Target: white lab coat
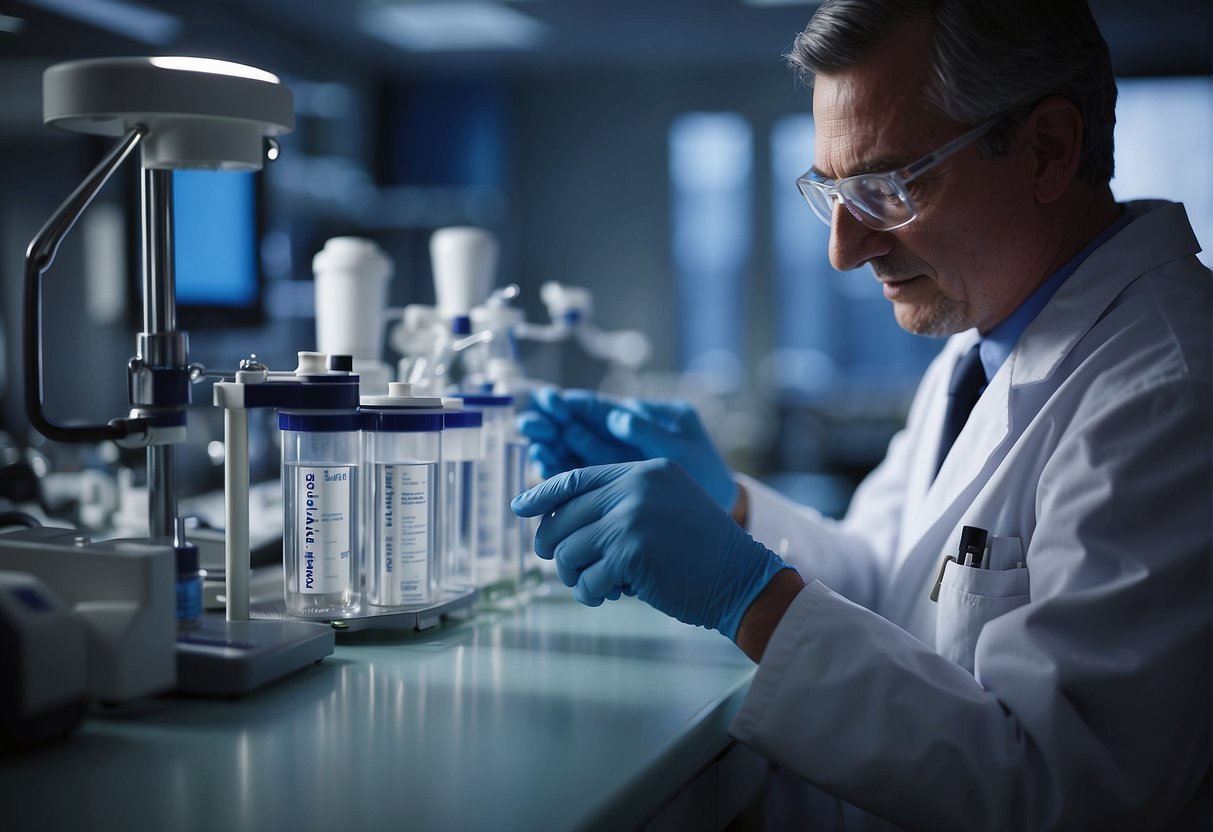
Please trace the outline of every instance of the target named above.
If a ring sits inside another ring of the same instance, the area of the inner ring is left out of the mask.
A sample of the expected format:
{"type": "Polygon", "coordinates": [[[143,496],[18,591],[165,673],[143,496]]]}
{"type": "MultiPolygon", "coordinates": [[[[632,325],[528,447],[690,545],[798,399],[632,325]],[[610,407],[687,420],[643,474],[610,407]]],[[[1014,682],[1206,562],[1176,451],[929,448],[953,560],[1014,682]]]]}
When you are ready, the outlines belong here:
{"type": "Polygon", "coordinates": [[[886,458],[858,490],[845,520],[835,523],[747,478],[750,533],[798,567],[807,584],[776,629],[731,732],[740,740],[844,802],[839,809],[849,828],[880,828],[876,814],[902,827],[929,830],[1181,828],[1209,828],[1211,538],[1213,534],[1213,470],[1210,371],[1211,281],[1182,205],[1150,202],[1130,205],[1137,218],[1083,262],[1041,312],[987,388],[932,484],[951,368],[978,337],[973,330],[952,337],[924,376],[903,430],[892,440],[886,458]],[[947,564],[937,604],[928,598],[945,554],[956,552],[962,524],[987,528],[993,539],[989,570],[947,564]]]}

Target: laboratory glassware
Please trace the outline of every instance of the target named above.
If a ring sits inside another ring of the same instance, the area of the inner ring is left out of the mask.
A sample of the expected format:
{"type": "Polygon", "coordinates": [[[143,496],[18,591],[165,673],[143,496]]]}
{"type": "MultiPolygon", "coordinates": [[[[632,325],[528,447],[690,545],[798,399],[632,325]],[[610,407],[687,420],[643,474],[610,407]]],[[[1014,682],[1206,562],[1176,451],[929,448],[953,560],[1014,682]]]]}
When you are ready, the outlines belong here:
{"type": "Polygon", "coordinates": [[[412,397],[407,383],[391,383],[388,396],[363,398],[364,458],[366,462],[367,507],[366,514],[367,600],[376,607],[393,608],[423,606],[435,600],[438,553],[441,483],[441,438],[444,416],[438,399],[412,397]]]}

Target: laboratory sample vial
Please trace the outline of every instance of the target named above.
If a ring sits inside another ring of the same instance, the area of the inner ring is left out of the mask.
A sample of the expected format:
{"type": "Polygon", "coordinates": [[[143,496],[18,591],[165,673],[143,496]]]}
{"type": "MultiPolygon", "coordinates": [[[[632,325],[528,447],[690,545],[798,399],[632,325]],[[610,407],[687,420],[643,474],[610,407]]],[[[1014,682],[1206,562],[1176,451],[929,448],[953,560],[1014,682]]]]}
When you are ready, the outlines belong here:
{"type": "Polygon", "coordinates": [[[536,569],[530,568],[539,562],[533,554],[533,542],[528,539],[529,524],[526,519],[516,516],[509,507],[512,498],[526,490],[527,449],[529,442],[517,432],[515,420],[511,411],[511,417],[504,427],[503,444],[506,510],[503,520],[503,564],[506,571],[505,578],[516,585],[520,591],[525,586],[539,583],[541,579],[536,569]]]}
{"type": "Polygon", "coordinates": [[[426,607],[435,601],[439,543],[439,500],[441,492],[441,437],[444,415],[438,398],[414,398],[408,384],[390,383],[388,396],[362,397],[364,455],[367,481],[366,533],[367,549],[367,602],[379,609],[426,607]]]}
{"type": "Polygon", "coordinates": [[[176,614],[178,629],[195,629],[200,625],[203,612],[203,581],[207,573],[199,567],[199,551],[196,544],[185,542],[175,544],[177,568],[176,589],[176,614]]]}
{"type": "Polygon", "coordinates": [[[477,541],[473,563],[473,582],[485,596],[492,597],[512,593],[517,587],[516,546],[513,542],[507,543],[507,531],[512,530],[514,516],[508,505],[514,494],[507,494],[507,475],[506,440],[512,434],[514,417],[513,398],[507,395],[466,394],[460,396],[468,408],[482,411],[481,458],[477,472],[476,496],[478,516],[477,541]]]}
{"type": "Polygon", "coordinates": [[[441,443],[442,457],[442,512],[440,554],[438,578],[440,588],[453,592],[463,592],[475,586],[473,569],[478,541],[478,472],[482,449],[482,431],[483,415],[480,411],[447,409],[444,413],[444,426],[441,443]]]}
{"type": "Polygon", "coordinates": [[[359,501],[361,450],[361,418],[357,412],[281,411],[278,424],[282,432],[284,519],[284,556],[286,611],[295,616],[327,619],[352,617],[360,612],[359,501]]]}

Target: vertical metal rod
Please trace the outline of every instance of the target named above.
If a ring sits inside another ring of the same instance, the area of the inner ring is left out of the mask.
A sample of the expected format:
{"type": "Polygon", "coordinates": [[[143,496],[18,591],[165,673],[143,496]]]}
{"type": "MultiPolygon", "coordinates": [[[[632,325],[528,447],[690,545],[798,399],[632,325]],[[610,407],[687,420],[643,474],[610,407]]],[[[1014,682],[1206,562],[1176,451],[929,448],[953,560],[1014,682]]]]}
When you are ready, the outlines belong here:
{"type": "Polygon", "coordinates": [[[226,620],[231,621],[249,620],[250,616],[249,579],[250,572],[249,505],[248,410],[225,406],[224,415],[225,466],[225,544],[226,620]]]}
{"type": "Polygon", "coordinates": [[[149,445],[146,451],[147,463],[149,521],[149,537],[154,538],[173,537],[176,525],[177,509],[175,467],[175,446],[171,444],[149,445]]]}
{"type": "MultiPolygon", "coordinates": [[[[143,253],[144,316],[144,332],[151,334],[173,332],[177,327],[175,301],[175,275],[173,255],[173,195],[171,170],[144,169],[142,173],[143,253]]],[[[158,355],[144,358],[159,359],[158,355]]]]}
{"type": "MultiPolygon", "coordinates": [[[[173,255],[172,170],[144,169],[142,177],[143,269],[143,288],[144,333],[148,336],[139,340],[153,354],[140,356],[151,366],[168,366],[183,361],[184,357],[167,354],[169,341],[154,336],[176,331],[175,282],[173,255]]],[[[177,509],[174,448],[169,444],[152,444],[146,450],[149,518],[149,536],[153,538],[172,537],[176,525],[177,509]]]]}

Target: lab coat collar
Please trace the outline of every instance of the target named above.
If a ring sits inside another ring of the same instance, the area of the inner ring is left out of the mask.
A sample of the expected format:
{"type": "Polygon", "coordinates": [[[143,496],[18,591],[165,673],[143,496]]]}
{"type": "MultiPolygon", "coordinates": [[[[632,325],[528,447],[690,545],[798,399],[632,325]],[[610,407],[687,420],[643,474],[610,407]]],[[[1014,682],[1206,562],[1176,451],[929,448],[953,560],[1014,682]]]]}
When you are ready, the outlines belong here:
{"type": "Polygon", "coordinates": [[[1198,253],[1200,248],[1181,204],[1162,201],[1129,202],[1126,209],[1138,217],[1090,255],[1061,287],[1024,333],[1014,353],[1016,358],[1011,384],[1015,388],[1040,382],[1048,378],[1080,339],[1086,334],[1120,293],[1139,276],[1172,260],[1198,253]]]}
{"type": "MultiPolygon", "coordinates": [[[[1024,387],[1047,380],[1077,342],[1091,329],[1118,295],[1140,275],[1167,262],[1200,251],[1182,204],[1150,201],[1129,204],[1128,209],[1140,216],[1089,256],[1074,274],[1070,276],[1024,333],[1015,349],[987,386],[934,480],[923,459],[934,459],[933,453],[919,454],[919,464],[911,476],[920,486],[921,504],[911,507],[906,541],[920,541],[938,523],[955,524],[954,510],[967,505],[964,494],[980,488],[991,477],[1012,444],[1012,401],[1028,394],[1024,387]]],[[[952,336],[931,383],[936,389],[931,395],[929,424],[942,425],[947,378],[955,359],[980,339],[975,329],[952,336]]],[[[1020,419],[1019,431],[1027,423],[1020,419]]]]}

